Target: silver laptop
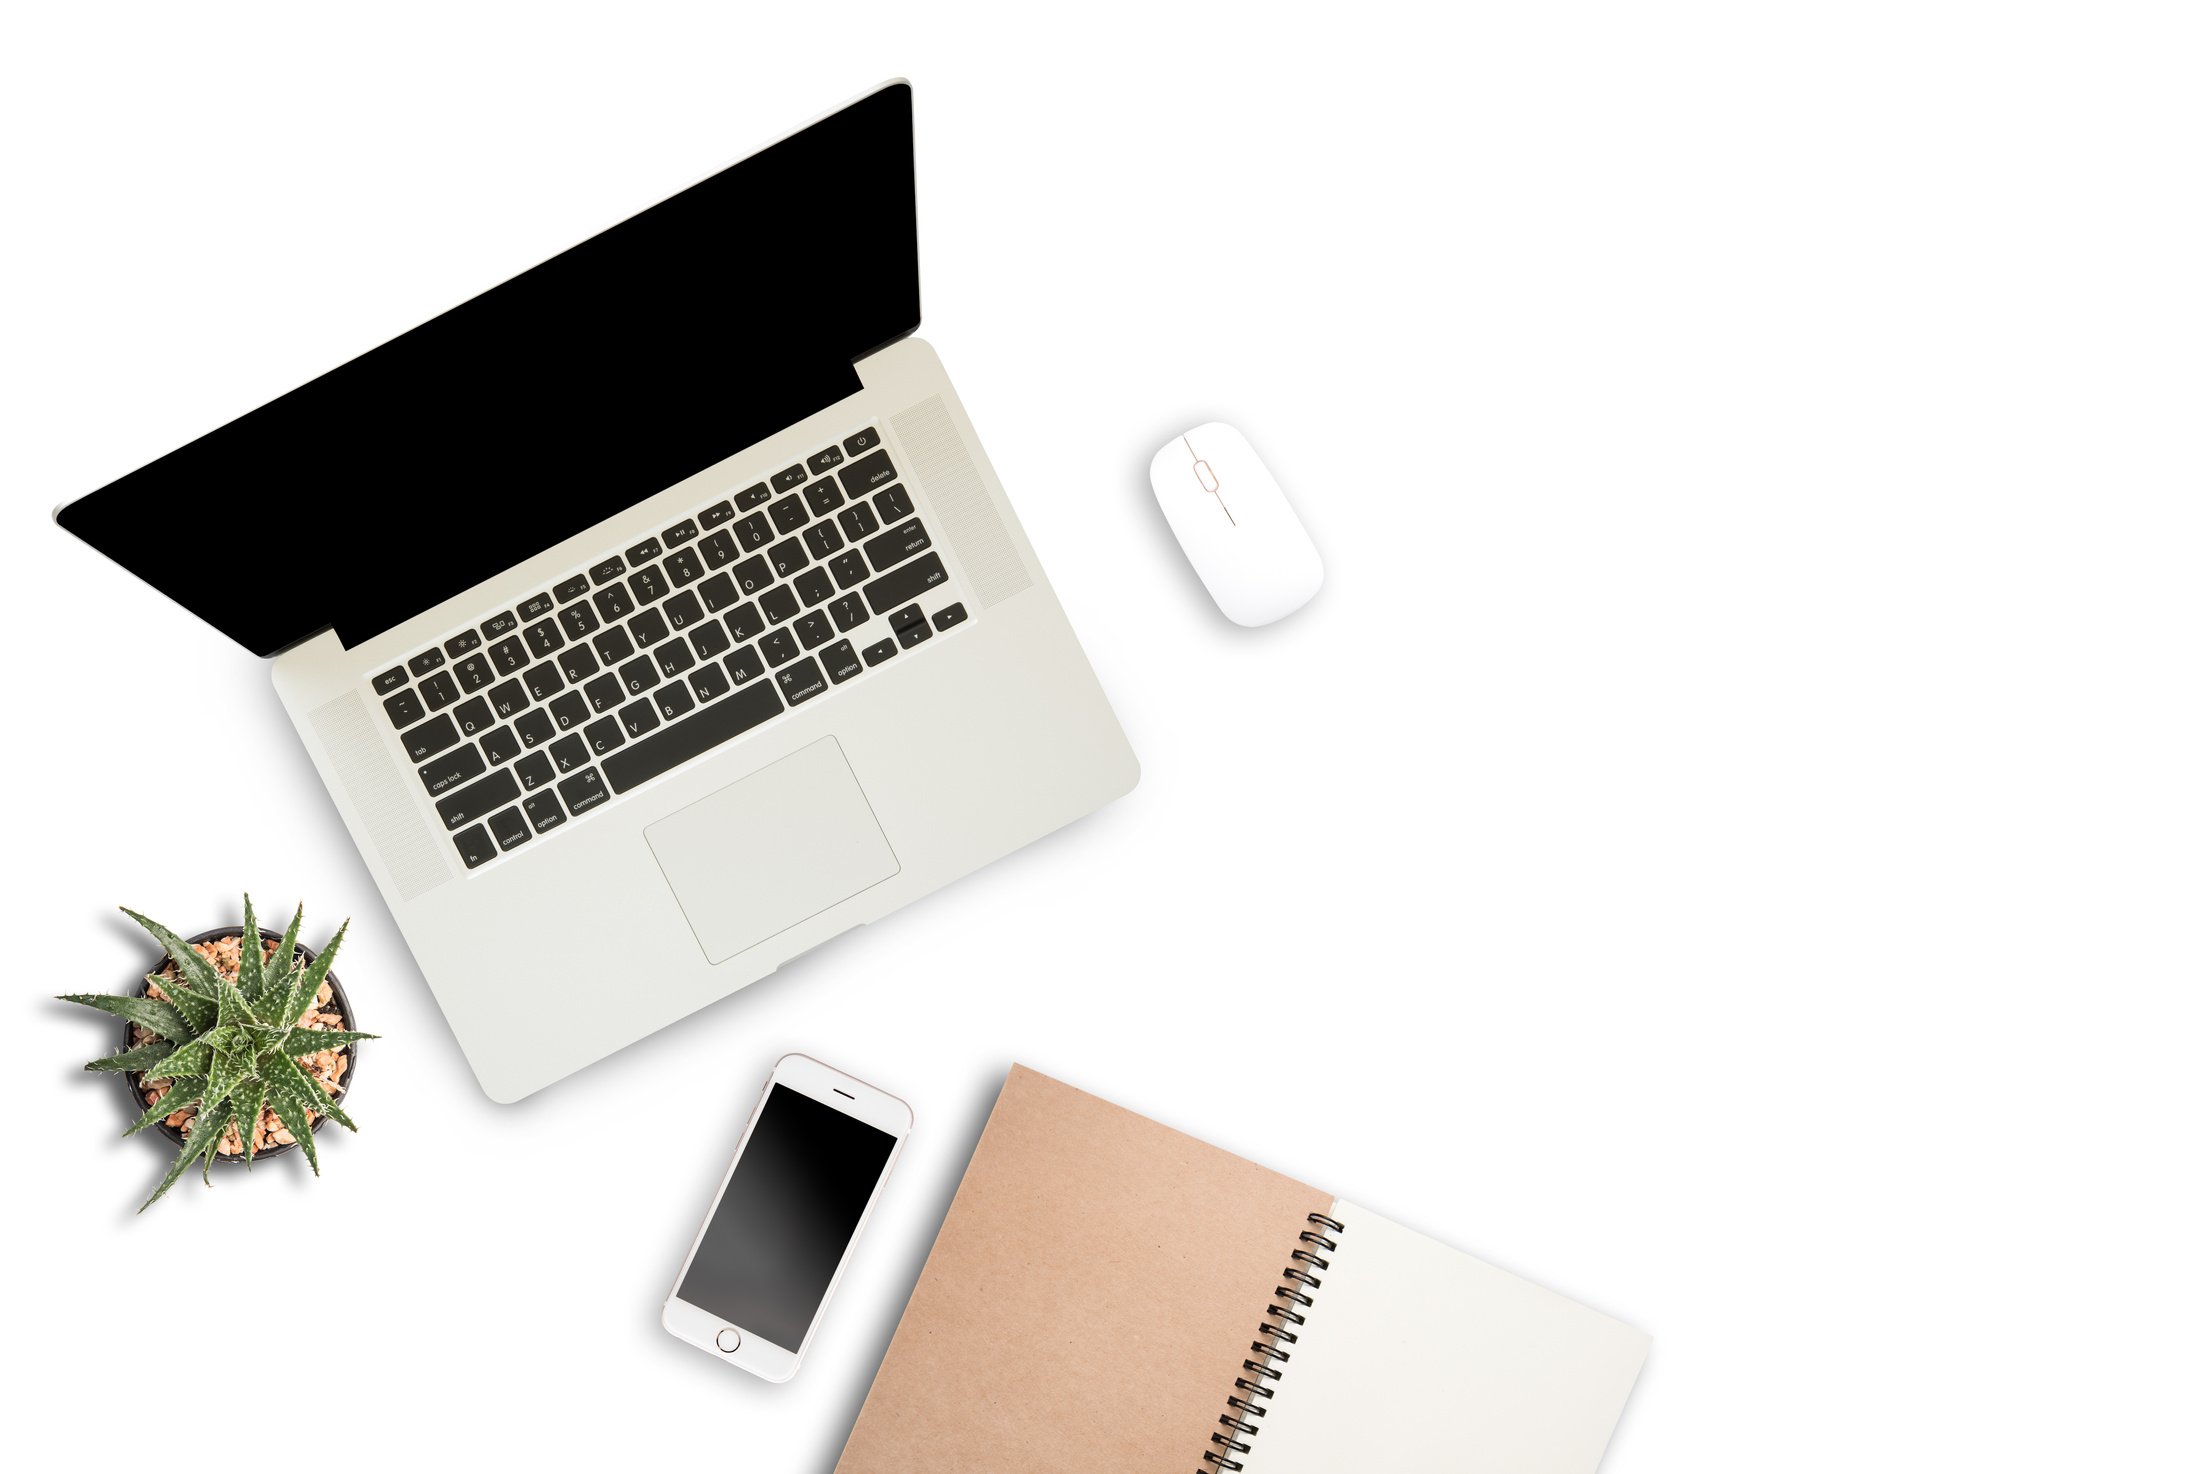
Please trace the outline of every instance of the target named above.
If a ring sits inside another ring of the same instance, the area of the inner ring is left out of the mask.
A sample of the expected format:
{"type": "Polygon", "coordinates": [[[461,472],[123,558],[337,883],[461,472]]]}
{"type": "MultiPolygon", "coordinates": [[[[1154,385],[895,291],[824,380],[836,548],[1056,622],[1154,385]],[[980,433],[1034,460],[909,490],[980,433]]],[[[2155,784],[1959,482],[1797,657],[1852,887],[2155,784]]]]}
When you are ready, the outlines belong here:
{"type": "Polygon", "coordinates": [[[499,1102],[519,1099],[1128,791],[1137,763],[939,360],[920,339],[910,88],[893,82],[667,200],[58,511],[59,524],[273,663],[274,684],[486,1092],[499,1102]]]}

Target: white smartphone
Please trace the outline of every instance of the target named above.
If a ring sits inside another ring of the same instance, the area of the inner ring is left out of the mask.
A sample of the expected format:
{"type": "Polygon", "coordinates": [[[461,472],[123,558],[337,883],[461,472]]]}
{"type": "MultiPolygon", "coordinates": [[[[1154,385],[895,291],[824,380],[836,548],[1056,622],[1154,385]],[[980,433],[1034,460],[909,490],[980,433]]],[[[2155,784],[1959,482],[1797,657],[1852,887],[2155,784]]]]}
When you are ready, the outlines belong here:
{"type": "Polygon", "coordinates": [[[666,1330],[702,1350],[774,1383],[793,1377],[911,1127],[911,1111],[903,1101],[806,1056],[792,1053],[777,1062],[662,1310],[666,1330]]]}

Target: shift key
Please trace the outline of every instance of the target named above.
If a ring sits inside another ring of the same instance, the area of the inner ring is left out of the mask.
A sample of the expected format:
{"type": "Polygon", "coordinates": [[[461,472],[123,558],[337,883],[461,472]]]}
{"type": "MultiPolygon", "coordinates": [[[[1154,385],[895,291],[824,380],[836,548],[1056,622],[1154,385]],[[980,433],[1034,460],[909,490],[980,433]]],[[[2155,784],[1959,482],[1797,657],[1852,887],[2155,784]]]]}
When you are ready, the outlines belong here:
{"type": "Polygon", "coordinates": [[[484,779],[438,800],[436,806],[448,830],[455,829],[466,823],[481,819],[519,797],[520,787],[510,768],[500,768],[484,779]]]}
{"type": "Polygon", "coordinates": [[[931,551],[865,586],[864,593],[870,609],[877,615],[911,602],[921,594],[945,581],[947,573],[938,554],[931,551]]]}

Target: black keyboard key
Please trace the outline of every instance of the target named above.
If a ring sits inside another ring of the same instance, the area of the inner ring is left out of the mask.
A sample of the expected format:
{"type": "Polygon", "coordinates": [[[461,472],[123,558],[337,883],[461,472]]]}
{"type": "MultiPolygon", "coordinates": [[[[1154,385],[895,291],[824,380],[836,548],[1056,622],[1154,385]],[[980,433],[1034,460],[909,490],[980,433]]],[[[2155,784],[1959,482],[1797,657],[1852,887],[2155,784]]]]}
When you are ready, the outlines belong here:
{"type": "Polygon", "coordinates": [[[638,695],[659,683],[660,677],[651,659],[640,657],[621,667],[617,676],[628,695],[638,695]]]}
{"type": "MultiPolygon", "coordinates": [[[[777,715],[783,708],[772,684],[763,682],[742,689],[726,699],[719,701],[606,759],[605,775],[616,792],[624,792],[697,756],[777,715]]],[[[574,805],[563,784],[561,792],[574,805]]]]}
{"type": "Polygon", "coordinates": [[[878,665],[896,654],[898,647],[893,639],[884,639],[867,647],[863,654],[864,659],[869,667],[878,665]]]}
{"type": "Polygon", "coordinates": [[[661,687],[652,700],[664,720],[673,721],[694,709],[697,704],[686,684],[675,683],[661,687]]]}
{"type": "Polygon", "coordinates": [[[411,760],[420,763],[432,757],[459,742],[460,734],[450,715],[441,714],[402,733],[401,741],[411,760]]]}
{"type": "Polygon", "coordinates": [[[558,665],[561,674],[569,684],[579,684],[597,673],[601,666],[589,646],[578,644],[570,646],[558,656],[558,665]]]}
{"type": "Polygon", "coordinates": [[[807,607],[815,606],[835,595],[835,585],[826,570],[817,566],[801,572],[793,582],[792,587],[807,607]]]}
{"type": "Polygon", "coordinates": [[[776,585],[765,592],[758,601],[761,611],[770,622],[779,624],[793,617],[800,609],[799,599],[788,585],[776,585]]]}
{"type": "Polygon", "coordinates": [[[733,687],[729,677],[718,663],[708,662],[690,674],[689,679],[690,684],[700,702],[709,702],[728,692],[733,687]]]}
{"type": "Polygon", "coordinates": [[[808,485],[803,492],[807,505],[815,517],[824,517],[845,503],[839,486],[832,480],[821,480],[808,485]]]}
{"type": "Polygon", "coordinates": [[[647,610],[629,623],[629,630],[639,647],[648,647],[667,636],[668,630],[666,620],[658,610],[647,610]]]}
{"type": "Polygon", "coordinates": [[[613,626],[593,638],[592,645],[601,664],[608,667],[617,665],[631,656],[635,649],[624,626],[613,626]]]}
{"type": "Polygon", "coordinates": [[[581,602],[564,606],[559,613],[559,624],[570,641],[580,641],[600,627],[600,622],[589,603],[581,602]]]}
{"type": "Polygon", "coordinates": [[[532,837],[530,828],[524,819],[518,806],[506,808],[491,818],[488,825],[501,850],[511,850],[532,837]]]}
{"type": "Polygon", "coordinates": [[[724,626],[716,621],[705,621],[690,632],[690,641],[697,655],[703,660],[712,661],[729,648],[733,641],[724,626]]]}
{"type": "Polygon", "coordinates": [[[560,671],[549,660],[531,668],[523,679],[533,698],[540,703],[548,702],[565,688],[566,683],[560,671]]]}
{"type": "Polygon", "coordinates": [[[759,649],[770,666],[781,666],[796,658],[800,651],[794,637],[787,628],[772,630],[759,641],[759,649]]]}
{"type": "Polygon", "coordinates": [[[549,593],[540,593],[523,601],[515,611],[518,618],[525,623],[540,619],[552,613],[556,603],[549,593]]]}
{"type": "Polygon", "coordinates": [[[519,680],[509,679],[496,686],[488,693],[487,698],[496,716],[502,720],[511,719],[528,707],[529,699],[519,680]]]}
{"type": "Polygon", "coordinates": [[[932,615],[932,621],[936,630],[945,631],[964,621],[967,616],[962,603],[953,603],[932,615]]]}
{"type": "Polygon", "coordinates": [[[466,630],[444,641],[444,650],[447,656],[455,658],[475,649],[482,643],[481,637],[474,630],[466,630]]]}
{"type": "Polygon", "coordinates": [[[804,525],[808,519],[802,500],[794,495],[778,500],[768,508],[768,514],[776,531],[782,534],[792,533],[804,525]]]}
{"type": "Polygon", "coordinates": [[[918,519],[911,519],[891,527],[884,533],[866,543],[864,551],[875,572],[882,572],[929,548],[932,542],[918,519]]]}
{"type": "Polygon", "coordinates": [[[594,714],[602,714],[618,706],[628,695],[616,674],[609,672],[588,683],[584,690],[584,694],[594,714]]]}
{"type": "Polygon", "coordinates": [[[654,564],[638,570],[630,575],[628,583],[639,603],[648,605],[663,597],[668,591],[670,586],[666,577],[658,565],[654,564]]]}
{"type": "Polygon", "coordinates": [[[561,737],[551,745],[549,752],[558,771],[563,775],[588,767],[590,757],[587,744],[578,732],[561,737]]]}
{"type": "Polygon", "coordinates": [[[705,568],[696,549],[684,548],[670,555],[662,566],[667,578],[675,588],[681,588],[704,576],[705,568]]]}
{"type": "Polygon", "coordinates": [[[844,509],[838,516],[837,520],[847,540],[857,542],[877,531],[880,524],[871,506],[864,502],[858,502],[844,509]]]}
{"type": "Polygon", "coordinates": [[[734,518],[735,510],[730,501],[724,500],[702,511],[698,516],[698,521],[702,529],[713,529],[734,518]]]}
{"type": "Polygon", "coordinates": [[[550,655],[562,647],[566,642],[552,620],[547,619],[531,625],[524,630],[522,638],[534,657],[541,658],[550,655]]]}
{"type": "Polygon", "coordinates": [[[422,681],[419,688],[424,703],[433,711],[442,709],[459,699],[460,693],[449,672],[438,671],[422,681]]]}
{"type": "Polygon", "coordinates": [[[623,562],[619,557],[611,557],[592,567],[590,571],[590,579],[594,585],[604,585],[619,579],[625,570],[623,562]]]}
{"type": "Polygon", "coordinates": [[[774,535],[773,525],[764,513],[755,513],[736,524],[733,530],[740,549],[744,551],[757,551],[771,541],[774,535]]]}
{"type": "Polygon", "coordinates": [[[605,801],[610,795],[598,770],[594,768],[587,768],[572,777],[563,780],[558,787],[558,794],[570,814],[579,816],[605,801]]]}
{"type": "Polygon", "coordinates": [[[657,539],[648,539],[626,550],[626,558],[630,567],[635,568],[649,563],[661,556],[662,549],[657,539]]]}
{"type": "Polygon", "coordinates": [[[823,475],[834,467],[842,463],[844,457],[842,451],[837,447],[832,445],[807,459],[807,468],[815,476],[823,475]]]}
{"type": "Polygon", "coordinates": [[[636,605],[625,585],[616,583],[600,589],[593,595],[593,602],[604,623],[611,624],[624,618],[635,610],[636,605]]]}
{"type": "Polygon", "coordinates": [[[862,455],[879,445],[879,431],[872,426],[849,437],[843,441],[843,448],[846,453],[854,457],[862,455]]]}
{"type": "Polygon", "coordinates": [[[478,745],[491,766],[499,766],[513,760],[523,749],[511,726],[502,726],[485,734],[478,745]]]}
{"type": "Polygon", "coordinates": [[[697,523],[690,519],[686,519],[664,530],[660,537],[664,545],[669,550],[680,548],[697,538],[699,531],[697,523]]]}
{"type": "Polygon", "coordinates": [[[410,659],[408,666],[414,676],[419,677],[442,666],[445,662],[443,651],[433,648],[410,659]]]}
{"type": "Polygon", "coordinates": [[[831,638],[834,632],[832,625],[825,615],[819,612],[811,612],[802,616],[791,627],[806,650],[817,648],[831,638]]]}
{"type": "Polygon", "coordinates": [[[848,631],[864,623],[869,616],[862,598],[855,594],[847,594],[828,605],[828,612],[839,632],[848,631]]]}
{"type": "Polygon", "coordinates": [[[731,636],[738,642],[753,639],[766,628],[766,621],[755,604],[746,603],[728,612],[724,617],[724,622],[731,636]]]}
{"type": "Polygon", "coordinates": [[[383,704],[389,718],[395,727],[406,728],[419,721],[425,713],[425,709],[416,693],[410,690],[403,690],[385,699],[383,704]]]}
{"type": "Polygon", "coordinates": [[[518,636],[509,636],[490,647],[488,654],[497,673],[503,676],[515,675],[531,661],[526,648],[518,636]]]}
{"type": "Polygon", "coordinates": [[[776,677],[785,700],[793,707],[820,694],[827,689],[827,683],[816,661],[811,656],[801,661],[778,671],[776,677]]]}
{"type": "Polygon", "coordinates": [[[736,565],[732,572],[736,587],[745,596],[755,595],[773,583],[776,576],[764,556],[753,556],[736,565]]]}
{"type": "Polygon", "coordinates": [[[921,606],[916,603],[897,610],[887,617],[893,631],[900,631],[911,625],[923,622],[924,616],[921,606]]]}
{"type": "Polygon", "coordinates": [[[561,694],[547,709],[556,727],[563,732],[576,728],[586,721],[591,713],[590,708],[582,692],[571,691],[561,694]]]}
{"type": "Polygon", "coordinates": [[[620,718],[616,715],[602,718],[588,726],[583,734],[593,754],[600,757],[621,747],[627,740],[621,726],[620,718]]]}
{"type": "Polygon", "coordinates": [[[837,475],[846,494],[855,500],[884,486],[895,479],[897,474],[885,450],[876,450],[842,468],[837,475]]]}
{"type": "Polygon", "coordinates": [[[455,748],[432,759],[418,768],[418,774],[431,796],[443,794],[484,773],[489,766],[479,751],[471,744],[455,748]]]}
{"type": "Polygon", "coordinates": [[[532,793],[524,799],[522,806],[534,830],[540,834],[557,827],[567,819],[554,793],[532,793]]]}
{"type": "Polygon", "coordinates": [[[452,672],[458,681],[463,692],[472,693],[490,684],[497,676],[487,656],[480,654],[471,654],[461,658],[452,666],[452,672]]]}
{"type": "Polygon", "coordinates": [[[500,768],[486,779],[479,779],[437,801],[437,814],[449,831],[466,823],[473,823],[486,814],[494,814],[521,796],[521,783],[515,782],[513,768],[500,768]]]}
{"type": "Polygon", "coordinates": [[[771,480],[775,492],[788,491],[802,484],[807,478],[808,473],[803,465],[793,465],[774,474],[771,480]]]}
{"type": "Polygon", "coordinates": [[[475,825],[454,836],[455,846],[467,868],[472,870],[494,858],[497,852],[487,831],[482,825],[475,825]]]}
{"type": "Polygon", "coordinates": [[[537,789],[551,783],[555,775],[551,758],[543,751],[532,751],[527,753],[515,764],[514,771],[525,791],[537,789]]]}
{"type": "Polygon", "coordinates": [[[794,538],[788,538],[774,545],[766,555],[770,564],[779,577],[787,579],[806,566],[810,561],[799,541],[794,538]]]}
{"type": "Polygon", "coordinates": [[[830,561],[829,570],[833,575],[839,588],[849,589],[864,581],[872,575],[859,549],[851,549],[830,561]]]}
{"type": "Polygon", "coordinates": [[[501,612],[484,621],[479,628],[485,639],[496,640],[511,634],[519,628],[520,622],[512,612],[501,612]]]}
{"type": "Polygon", "coordinates": [[[514,732],[526,748],[535,748],[552,738],[558,730],[550,713],[542,709],[533,709],[519,716],[513,723],[514,732]]]}
{"type": "Polygon", "coordinates": [[[637,701],[623,708],[618,715],[622,727],[627,736],[632,739],[644,736],[659,727],[661,719],[652,701],[637,701]]]}
{"type": "Polygon", "coordinates": [[[733,499],[736,510],[741,513],[752,511],[764,505],[772,497],[772,490],[763,482],[741,491],[733,499]]]}
{"type": "Polygon", "coordinates": [[[947,573],[938,554],[930,552],[904,564],[885,576],[867,585],[864,592],[869,606],[877,615],[907,603],[946,580],[947,573]]]}
{"type": "Polygon", "coordinates": [[[755,646],[747,644],[742,646],[723,658],[722,665],[733,683],[739,685],[756,678],[764,672],[764,664],[755,646]]]}
{"type": "Polygon", "coordinates": [[[484,698],[476,697],[462,702],[452,713],[462,734],[471,736],[487,730],[495,724],[489,704],[484,698]]]}
{"type": "Polygon", "coordinates": [[[840,684],[858,674],[864,668],[849,640],[838,640],[821,652],[820,659],[830,680],[835,683],[840,684]]]}
{"type": "Polygon", "coordinates": [[[803,535],[803,540],[809,552],[815,560],[826,560],[844,546],[844,540],[832,522],[821,522],[807,529],[803,535]]]}
{"type": "Polygon", "coordinates": [[[653,653],[656,663],[661,671],[669,680],[695,665],[695,658],[687,643],[679,638],[659,645],[653,653]]]}
{"type": "Polygon", "coordinates": [[[685,589],[661,606],[661,612],[672,629],[681,630],[702,621],[705,615],[695,593],[685,589]]]}
{"type": "Polygon", "coordinates": [[[387,695],[405,686],[409,679],[408,674],[404,667],[394,667],[373,678],[373,689],[378,696],[387,695]]]}
{"type": "Polygon", "coordinates": [[[903,647],[910,648],[932,637],[932,632],[926,620],[919,620],[895,629],[896,637],[903,647]]]}
{"type": "Polygon", "coordinates": [[[914,508],[908,492],[901,485],[894,485],[879,493],[873,499],[873,504],[885,522],[893,523],[913,515],[914,508]]]}
{"type": "Polygon", "coordinates": [[[707,613],[717,613],[735,604],[740,597],[731,576],[721,572],[709,578],[700,584],[696,592],[707,613]]]}
{"type": "Polygon", "coordinates": [[[712,534],[699,544],[698,552],[709,569],[719,569],[734,561],[740,555],[735,539],[729,532],[721,531],[712,534]]]}
{"type": "Polygon", "coordinates": [[[555,586],[553,592],[554,598],[564,604],[582,598],[590,589],[590,580],[587,574],[577,574],[555,586]]]}

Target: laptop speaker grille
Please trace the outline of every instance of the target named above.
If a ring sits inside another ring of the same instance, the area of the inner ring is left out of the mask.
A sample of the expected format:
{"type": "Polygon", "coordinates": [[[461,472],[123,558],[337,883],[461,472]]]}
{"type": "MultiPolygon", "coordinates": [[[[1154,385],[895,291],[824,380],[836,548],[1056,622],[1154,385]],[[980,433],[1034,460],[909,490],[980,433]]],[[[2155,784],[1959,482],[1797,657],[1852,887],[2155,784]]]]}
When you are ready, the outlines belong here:
{"type": "Polygon", "coordinates": [[[444,854],[427,831],[383,744],[369,711],[357,692],[348,691],[315,709],[308,717],[354,810],[360,817],[376,853],[402,900],[412,900],[451,878],[444,854]]]}
{"type": "Polygon", "coordinates": [[[890,425],[924,488],[977,596],[985,608],[1033,586],[1031,573],[997,511],[941,397],[936,395],[892,417],[890,425]]]}

